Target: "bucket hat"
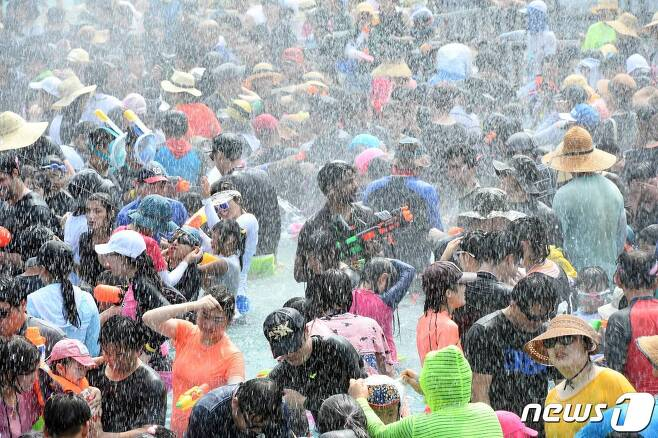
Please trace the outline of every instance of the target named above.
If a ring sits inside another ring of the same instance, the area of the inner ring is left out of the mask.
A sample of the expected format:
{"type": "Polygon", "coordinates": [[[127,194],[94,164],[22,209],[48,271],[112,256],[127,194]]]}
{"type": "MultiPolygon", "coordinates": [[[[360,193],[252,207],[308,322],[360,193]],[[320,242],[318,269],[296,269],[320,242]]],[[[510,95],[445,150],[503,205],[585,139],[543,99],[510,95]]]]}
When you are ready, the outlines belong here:
{"type": "Polygon", "coordinates": [[[32,145],[45,131],[48,125],[48,122],[40,122],[36,123],[28,122],[19,115],[10,111],[7,111],[0,114],[0,151],[10,150],[23,148],[32,145]]]}
{"type": "Polygon", "coordinates": [[[155,233],[160,233],[167,234],[174,231],[179,227],[171,220],[172,214],[172,208],[169,200],[159,195],[149,195],[142,199],[137,209],[128,215],[136,225],[151,230],[155,233]]]}
{"type": "Polygon", "coordinates": [[[607,21],[606,24],[613,28],[616,32],[622,35],[629,36],[637,38],[639,29],[638,22],[637,18],[633,15],[627,12],[625,12],[618,16],[616,20],[612,21],[607,21]]]}
{"type": "Polygon", "coordinates": [[[577,126],[568,130],[564,137],[563,141],[556,150],[545,155],[542,159],[543,163],[556,170],[564,172],[592,172],[605,170],[613,166],[617,160],[614,155],[600,150],[594,147],[591,135],[586,129],[577,126]]]}
{"type": "Polygon", "coordinates": [[[582,319],[572,315],[558,315],[550,321],[546,331],[525,344],[524,349],[531,357],[535,361],[544,365],[551,365],[546,349],[543,344],[543,340],[565,336],[574,335],[587,337],[597,346],[600,342],[599,336],[590,325],[582,319]]]}
{"type": "Polygon", "coordinates": [[[385,63],[381,64],[372,71],[371,76],[374,78],[380,77],[403,78],[410,78],[412,75],[411,71],[405,62],[401,62],[397,63],[385,63]]]}
{"type": "Polygon", "coordinates": [[[304,339],[305,321],[303,316],[296,310],[292,308],[285,307],[269,314],[263,324],[263,332],[270,345],[272,353],[275,358],[299,350],[303,344],[304,339]]]}
{"type": "Polygon", "coordinates": [[[67,107],[79,97],[83,95],[92,93],[97,89],[96,85],[85,86],[77,76],[74,75],[60,82],[58,88],[60,99],[52,105],[52,109],[61,109],[67,107]]]}
{"type": "Polygon", "coordinates": [[[59,99],[61,97],[59,93],[59,86],[62,81],[58,78],[52,74],[39,80],[34,81],[29,83],[29,88],[35,90],[42,90],[50,95],[55,97],[59,99]]]}
{"type": "Polygon", "coordinates": [[[170,79],[161,81],[161,87],[164,91],[175,94],[180,93],[186,93],[199,98],[203,93],[195,87],[195,77],[190,73],[175,70],[171,75],[170,79]]]}

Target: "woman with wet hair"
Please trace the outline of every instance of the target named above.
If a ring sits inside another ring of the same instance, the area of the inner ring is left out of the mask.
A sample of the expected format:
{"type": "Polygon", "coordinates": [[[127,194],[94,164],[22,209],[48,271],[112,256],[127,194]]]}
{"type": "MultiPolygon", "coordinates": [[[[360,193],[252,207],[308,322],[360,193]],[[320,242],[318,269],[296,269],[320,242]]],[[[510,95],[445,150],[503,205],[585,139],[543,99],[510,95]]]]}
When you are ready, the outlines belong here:
{"type": "Polygon", "coordinates": [[[352,397],[345,394],[336,394],[326,399],[322,404],[318,413],[317,426],[318,432],[323,433],[340,430],[352,430],[357,438],[369,438],[366,426],[366,417],[361,408],[352,397]]]}
{"type": "Polygon", "coordinates": [[[55,240],[44,243],[37,255],[37,265],[41,267],[40,276],[46,286],[29,295],[27,299],[27,311],[29,315],[43,319],[63,330],[67,337],[79,340],[86,346],[92,356],[97,356],[99,352],[98,338],[100,329],[100,321],[98,309],[92,296],[73,285],[69,279],[74,266],[72,249],[68,244],[55,240]]]}
{"type": "Polygon", "coordinates": [[[211,244],[213,252],[217,259],[203,265],[199,266],[199,270],[203,277],[204,286],[208,287],[211,285],[223,284],[233,295],[237,295],[240,287],[240,275],[243,265],[246,237],[238,223],[234,220],[224,220],[214,225],[211,231],[211,244]]]}

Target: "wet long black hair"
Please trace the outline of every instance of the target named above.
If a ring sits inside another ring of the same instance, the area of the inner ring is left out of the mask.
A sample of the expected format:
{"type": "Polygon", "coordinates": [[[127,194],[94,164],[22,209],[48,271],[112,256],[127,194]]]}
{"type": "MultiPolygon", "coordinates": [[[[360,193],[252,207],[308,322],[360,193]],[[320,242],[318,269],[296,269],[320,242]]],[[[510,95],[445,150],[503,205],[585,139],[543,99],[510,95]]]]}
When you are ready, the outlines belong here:
{"type": "Polygon", "coordinates": [[[28,374],[36,370],[39,365],[40,359],[39,349],[21,336],[15,335],[9,338],[0,339],[0,389],[10,388],[16,389],[17,376],[28,374]]]}
{"type": "Polygon", "coordinates": [[[244,263],[243,259],[245,251],[246,239],[246,233],[235,220],[229,219],[222,220],[213,226],[212,233],[219,233],[219,240],[222,241],[231,236],[233,237],[236,243],[240,264],[240,269],[242,269],[244,263]]]}
{"type": "Polygon", "coordinates": [[[42,245],[38,252],[37,259],[38,264],[44,268],[52,278],[52,283],[60,283],[61,287],[61,292],[64,304],[63,312],[66,320],[74,326],[79,328],[81,324],[75,301],[74,289],[69,277],[73,270],[74,265],[73,252],[71,247],[66,243],[56,240],[52,240],[42,245]]]}
{"type": "Polygon", "coordinates": [[[383,274],[389,274],[387,289],[397,281],[397,277],[398,275],[397,270],[390,260],[380,257],[375,257],[366,263],[361,274],[361,284],[368,283],[375,290],[377,286],[378,279],[383,274]]]}
{"type": "Polygon", "coordinates": [[[109,236],[112,232],[118,211],[116,204],[108,194],[100,192],[97,192],[90,195],[86,202],[93,201],[99,202],[102,205],[106,212],[107,221],[105,225],[106,230],[109,236]]]}

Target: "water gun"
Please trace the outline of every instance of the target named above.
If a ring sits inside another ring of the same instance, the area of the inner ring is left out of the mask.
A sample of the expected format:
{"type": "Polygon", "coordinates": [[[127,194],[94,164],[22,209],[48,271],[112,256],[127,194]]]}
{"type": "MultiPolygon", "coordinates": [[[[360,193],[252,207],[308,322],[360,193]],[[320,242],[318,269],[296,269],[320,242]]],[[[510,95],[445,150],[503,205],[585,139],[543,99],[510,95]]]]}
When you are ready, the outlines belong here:
{"type": "Polygon", "coordinates": [[[0,248],[4,248],[5,247],[11,242],[12,236],[9,230],[4,227],[0,227],[0,248]]]}
{"type": "Polygon", "coordinates": [[[95,287],[93,291],[93,295],[97,302],[102,303],[108,303],[118,305],[123,301],[124,293],[122,289],[118,287],[108,285],[100,284],[95,287]]]}
{"type": "Polygon", "coordinates": [[[271,371],[271,369],[263,369],[256,374],[256,378],[263,378],[268,377],[271,371]]]}
{"type": "Polygon", "coordinates": [[[347,238],[347,239],[336,242],[336,247],[339,252],[340,260],[353,259],[360,256],[364,252],[366,242],[374,240],[379,237],[385,237],[389,244],[395,244],[391,232],[413,221],[413,215],[408,206],[403,206],[390,213],[390,217],[367,229],[347,238]]]}
{"type": "Polygon", "coordinates": [[[176,403],[176,408],[186,411],[192,409],[198,400],[209,391],[209,384],[203,384],[199,386],[196,386],[188,390],[183,394],[179,397],[176,403]]]}

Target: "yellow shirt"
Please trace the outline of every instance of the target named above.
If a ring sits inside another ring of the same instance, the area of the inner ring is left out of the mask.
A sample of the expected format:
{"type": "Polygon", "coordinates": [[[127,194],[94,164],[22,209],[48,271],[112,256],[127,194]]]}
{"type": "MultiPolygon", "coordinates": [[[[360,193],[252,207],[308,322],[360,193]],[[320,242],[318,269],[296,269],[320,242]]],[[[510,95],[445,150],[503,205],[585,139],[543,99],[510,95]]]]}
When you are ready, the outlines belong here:
{"type": "MultiPolygon", "coordinates": [[[[552,403],[565,405],[570,404],[571,406],[569,414],[574,415],[575,404],[582,404],[580,415],[584,412],[585,404],[607,404],[607,406],[614,406],[619,396],[626,393],[635,392],[635,389],[623,375],[613,370],[606,368],[602,368],[598,373],[585,387],[581,388],[578,392],[567,399],[564,400],[559,397],[556,387],[549,391],[545,402],[545,406],[552,403]]],[[[555,423],[545,423],[546,438],[556,438],[573,437],[583,426],[587,424],[587,421],[567,423],[563,421],[555,423]]],[[[588,419],[595,416],[596,412],[592,405],[588,419]]],[[[560,418],[564,411],[559,414],[560,418]]]]}

